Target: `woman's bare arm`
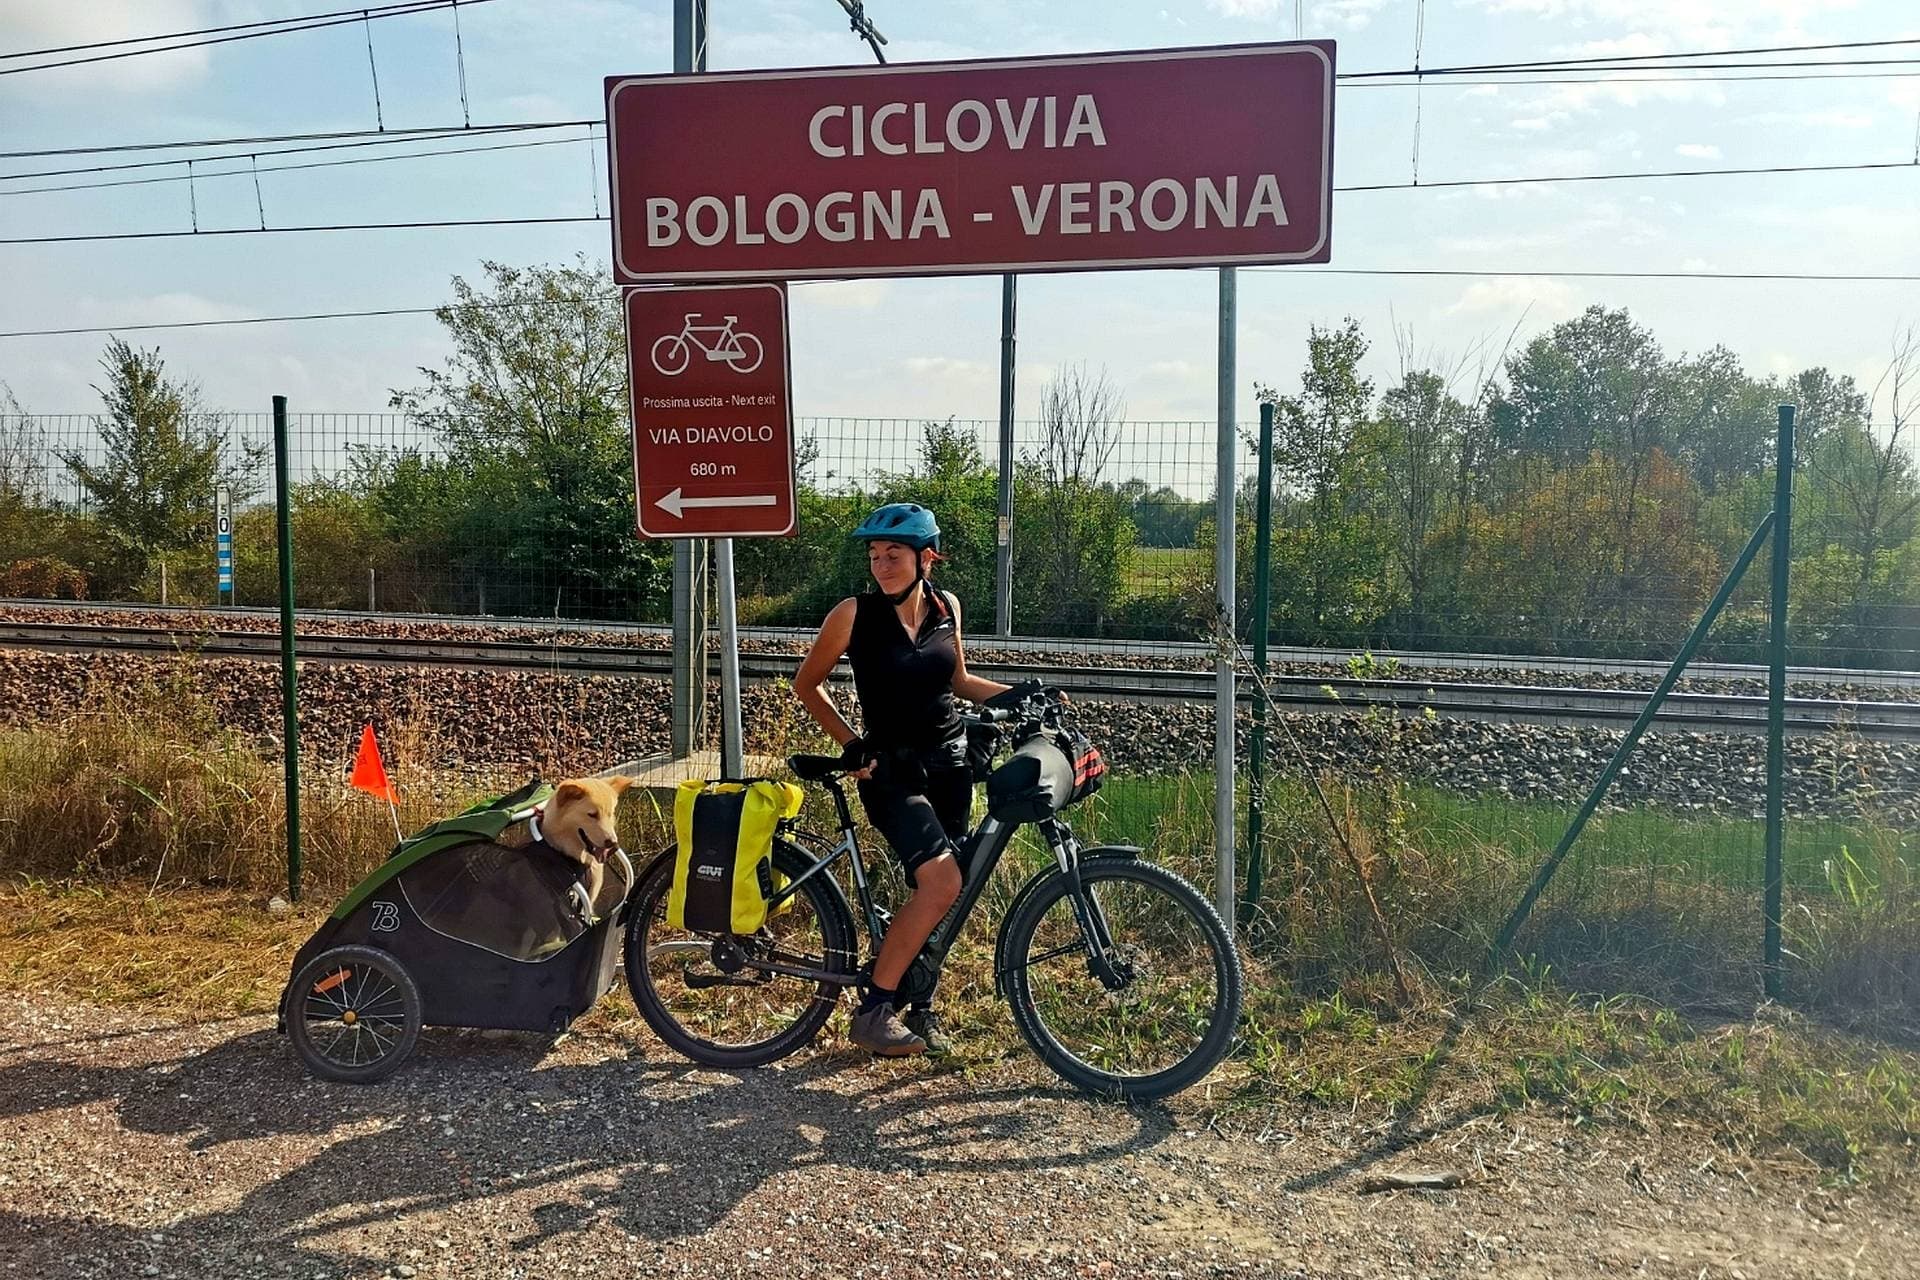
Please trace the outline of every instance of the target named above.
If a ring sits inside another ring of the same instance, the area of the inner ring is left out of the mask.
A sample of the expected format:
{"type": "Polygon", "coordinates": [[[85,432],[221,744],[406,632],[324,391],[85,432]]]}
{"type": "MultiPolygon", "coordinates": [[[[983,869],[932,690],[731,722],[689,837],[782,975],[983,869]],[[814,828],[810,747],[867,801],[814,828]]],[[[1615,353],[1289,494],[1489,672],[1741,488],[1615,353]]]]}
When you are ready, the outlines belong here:
{"type": "Polygon", "coordinates": [[[843,600],[830,611],[794,679],[795,694],[813,718],[834,742],[843,746],[857,735],[825,691],[824,683],[850,644],[856,606],[855,601],[850,598],[843,600]]]}
{"type": "Polygon", "coordinates": [[[944,593],[947,602],[954,613],[956,664],[951,687],[954,694],[971,702],[980,703],[997,694],[1007,691],[1010,686],[971,674],[967,671],[961,634],[962,622],[959,603],[951,593],[944,593]]]}

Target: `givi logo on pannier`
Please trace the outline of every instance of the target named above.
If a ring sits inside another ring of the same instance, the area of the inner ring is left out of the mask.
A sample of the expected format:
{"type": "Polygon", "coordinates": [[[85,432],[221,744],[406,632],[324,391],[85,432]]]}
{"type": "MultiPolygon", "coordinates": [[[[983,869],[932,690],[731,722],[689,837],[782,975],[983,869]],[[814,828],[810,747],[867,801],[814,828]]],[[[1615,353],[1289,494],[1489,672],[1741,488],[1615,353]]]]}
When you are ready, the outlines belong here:
{"type": "Polygon", "coordinates": [[[625,300],[631,386],[637,525],[640,536],[659,538],[783,536],[795,530],[786,297],[783,284],[749,284],[628,290],[625,300]]]}

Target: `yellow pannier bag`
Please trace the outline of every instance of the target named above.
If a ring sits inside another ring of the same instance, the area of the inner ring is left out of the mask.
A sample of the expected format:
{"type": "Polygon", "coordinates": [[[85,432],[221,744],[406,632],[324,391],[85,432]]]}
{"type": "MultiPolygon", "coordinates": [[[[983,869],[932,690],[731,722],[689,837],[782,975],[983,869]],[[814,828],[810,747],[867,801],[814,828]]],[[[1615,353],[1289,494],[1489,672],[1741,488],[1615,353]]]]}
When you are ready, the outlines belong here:
{"type": "MultiPolygon", "coordinates": [[[[798,786],[778,781],[720,782],[692,779],[678,784],[674,807],[676,843],[674,873],[667,904],[667,922],[671,928],[749,936],[761,928],[767,917],[767,900],[785,880],[773,874],[770,860],[777,823],[798,813],[805,795],[798,786]]],[[[790,908],[790,898],[778,910],[790,908]]]]}

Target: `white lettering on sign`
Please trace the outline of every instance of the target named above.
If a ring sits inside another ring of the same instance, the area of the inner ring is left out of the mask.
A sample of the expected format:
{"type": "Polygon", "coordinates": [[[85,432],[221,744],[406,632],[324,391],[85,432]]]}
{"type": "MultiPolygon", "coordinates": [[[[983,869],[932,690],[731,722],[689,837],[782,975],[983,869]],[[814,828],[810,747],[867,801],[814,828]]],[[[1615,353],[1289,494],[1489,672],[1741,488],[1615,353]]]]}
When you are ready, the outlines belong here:
{"type": "Polygon", "coordinates": [[[995,98],[991,112],[984,101],[963,98],[948,109],[943,121],[930,117],[927,103],[889,102],[868,113],[864,105],[831,104],[818,108],[808,122],[808,141],[814,153],[826,158],[860,157],[872,152],[883,155],[938,154],[946,151],[977,152],[988,146],[997,120],[1000,136],[1009,150],[1023,150],[1028,144],[1037,112],[1041,126],[1037,141],[1043,148],[1067,148],[1082,144],[1106,147],[1106,137],[1093,94],[1076,95],[1068,109],[1065,130],[1059,128],[1059,99],[1053,96],[1025,98],[1017,109],[1007,98],[995,98]],[[892,125],[903,117],[910,119],[910,138],[892,125]]]}
{"type": "Polygon", "coordinates": [[[678,201],[665,197],[649,197],[646,202],[646,242],[649,248],[670,247],[685,238],[705,248],[729,241],[737,245],[760,245],[769,237],[781,244],[795,244],[811,234],[836,242],[935,238],[950,239],[950,226],[937,188],[920,188],[916,195],[911,219],[903,219],[903,192],[898,189],[860,192],[857,216],[855,194],[847,191],[829,192],[810,205],[802,197],[787,192],[773,196],[762,210],[752,210],[745,195],[735,195],[730,206],[712,194],[693,197],[683,209],[678,201]]]}
{"type": "Polygon", "coordinates": [[[1194,179],[1192,195],[1182,183],[1172,178],[1155,179],[1138,193],[1132,183],[1123,181],[1047,183],[1032,191],[1022,184],[1011,188],[1018,216],[1026,235],[1037,236],[1050,227],[1049,210],[1055,211],[1051,224],[1060,235],[1135,230],[1135,213],[1150,231],[1170,231],[1189,224],[1206,229],[1210,219],[1219,226],[1249,228],[1264,221],[1275,226],[1288,226],[1288,216],[1275,175],[1260,174],[1243,211],[1239,203],[1239,177],[1229,175],[1221,184],[1205,177],[1194,179]]]}
{"type": "Polygon", "coordinates": [[[648,443],[656,445],[768,444],[775,440],[775,428],[770,425],[751,426],[747,425],[716,427],[692,425],[684,427],[647,428],[648,443]]]}

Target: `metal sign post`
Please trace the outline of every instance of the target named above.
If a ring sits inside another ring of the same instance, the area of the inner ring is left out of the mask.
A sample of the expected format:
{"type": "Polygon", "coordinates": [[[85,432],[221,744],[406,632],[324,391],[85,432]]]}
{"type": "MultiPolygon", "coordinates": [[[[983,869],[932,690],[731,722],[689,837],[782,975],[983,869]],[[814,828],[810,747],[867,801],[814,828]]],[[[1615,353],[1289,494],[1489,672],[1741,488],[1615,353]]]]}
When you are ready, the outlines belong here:
{"type": "MultiPolygon", "coordinates": [[[[677,539],[673,545],[670,612],[672,627],[671,753],[677,758],[687,757],[703,744],[706,722],[705,684],[707,668],[708,593],[709,589],[707,543],[703,538],[677,539]]],[[[705,72],[707,63],[707,0],[673,0],[674,73],[684,75],[705,72]]]]}
{"type": "Polygon", "coordinates": [[[1218,274],[1217,396],[1218,400],[1216,536],[1217,616],[1215,759],[1216,902],[1222,921],[1235,921],[1235,678],[1232,644],[1235,636],[1236,530],[1235,462],[1238,444],[1234,420],[1237,367],[1237,280],[1234,268],[1222,267],[1218,274]]]}

